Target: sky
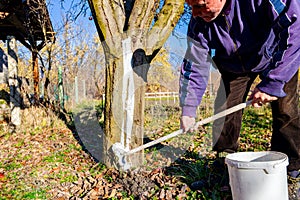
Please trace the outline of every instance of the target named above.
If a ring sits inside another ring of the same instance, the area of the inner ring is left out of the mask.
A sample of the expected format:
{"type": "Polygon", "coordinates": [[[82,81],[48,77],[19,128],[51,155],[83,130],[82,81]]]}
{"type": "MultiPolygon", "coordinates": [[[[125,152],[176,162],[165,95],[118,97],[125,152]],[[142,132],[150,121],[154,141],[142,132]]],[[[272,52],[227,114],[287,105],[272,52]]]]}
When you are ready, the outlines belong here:
{"type": "MultiPolygon", "coordinates": [[[[47,0],[49,1],[48,5],[48,9],[53,28],[56,32],[60,32],[59,31],[63,25],[63,22],[66,15],[69,11],[73,12],[72,5],[70,4],[71,0],[65,0],[63,4],[61,4],[61,0],[47,0]]],[[[95,26],[94,21],[90,19],[91,14],[89,10],[88,10],[86,16],[80,15],[76,21],[74,21],[75,24],[82,27],[82,25],[85,30],[87,30],[86,32],[91,34],[93,35],[97,33],[95,26]]]]}
{"type": "MultiPolygon", "coordinates": [[[[62,5],[61,2],[63,0],[47,0],[48,4],[48,9],[52,23],[53,26],[56,32],[62,25],[63,16],[65,16],[67,11],[72,10],[71,0],[64,0],[64,2],[62,5]]],[[[91,33],[96,33],[96,30],[95,25],[93,20],[91,20],[91,14],[89,9],[86,14],[86,16],[79,16],[75,23],[80,25],[84,25],[91,33]]],[[[175,28],[175,32],[172,36],[176,35],[181,37],[185,34],[187,27],[185,26],[178,26],[175,28]]]]}
{"type": "MultiPolygon", "coordinates": [[[[171,35],[165,45],[170,52],[171,57],[172,65],[177,65],[181,62],[186,50],[186,37],[187,25],[182,25],[185,23],[181,23],[181,26],[176,26],[176,27],[171,35]]],[[[65,0],[61,6],[61,0],[48,0],[48,9],[54,30],[59,34],[60,27],[64,24],[62,22],[65,15],[68,10],[75,11],[71,9],[72,5],[70,4],[71,0],[65,0]]],[[[82,14],[78,18],[75,22],[78,26],[84,26],[85,31],[91,35],[86,37],[92,38],[97,32],[94,22],[91,17],[91,13],[89,9],[84,17],[82,14]]]]}

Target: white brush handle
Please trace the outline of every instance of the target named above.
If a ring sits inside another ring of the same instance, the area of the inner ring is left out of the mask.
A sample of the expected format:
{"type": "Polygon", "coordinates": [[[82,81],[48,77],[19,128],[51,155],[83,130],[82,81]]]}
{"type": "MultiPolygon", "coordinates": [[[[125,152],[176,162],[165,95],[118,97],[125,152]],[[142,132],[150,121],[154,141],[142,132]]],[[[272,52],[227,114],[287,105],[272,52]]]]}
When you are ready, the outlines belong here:
{"type": "MultiPolygon", "coordinates": [[[[225,116],[235,112],[244,108],[251,104],[251,100],[244,103],[239,104],[223,111],[216,114],[210,117],[204,119],[198,122],[194,125],[195,130],[196,129],[201,125],[203,125],[211,122],[225,116]]],[[[129,155],[140,151],[144,149],[159,143],[174,137],[183,133],[183,129],[181,129],[167,135],[160,138],[156,140],[154,140],[150,142],[135,148],[125,153],[125,155],[129,155]]]]}

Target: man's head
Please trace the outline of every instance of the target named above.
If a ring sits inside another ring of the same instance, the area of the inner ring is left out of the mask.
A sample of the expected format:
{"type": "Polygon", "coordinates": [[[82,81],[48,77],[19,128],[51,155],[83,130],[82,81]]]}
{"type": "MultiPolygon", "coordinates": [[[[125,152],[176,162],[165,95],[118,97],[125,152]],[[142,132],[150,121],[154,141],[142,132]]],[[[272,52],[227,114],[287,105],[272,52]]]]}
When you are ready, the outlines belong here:
{"type": "Polygon", "coordinates": [[[226,2],[226,0],[186,0],[187,4],[189,4],[192,8],[192,13],[193,17],[201,17],[204,21],[209,22],[213,20],[219,15],[223,8],[226,2]]]}

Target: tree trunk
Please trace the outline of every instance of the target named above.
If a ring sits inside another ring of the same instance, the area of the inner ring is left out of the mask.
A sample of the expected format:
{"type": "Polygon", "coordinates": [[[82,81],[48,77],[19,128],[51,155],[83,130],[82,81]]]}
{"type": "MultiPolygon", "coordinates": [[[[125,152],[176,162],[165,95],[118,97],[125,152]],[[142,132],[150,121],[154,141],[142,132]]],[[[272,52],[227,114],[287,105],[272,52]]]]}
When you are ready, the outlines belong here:
{"type": "MultiPolygon", "coordinates": [[[[105,164],[112,167],[113,163],[109,156],[114,156],[113,153],[109,153],[112,145],[116,143],[121,143],[125,149],[131,149],[143,144],[144,105],[145,85],[147,78],[147,74],[151,61],[155,56],[168,38],[183,12],[184,0],[165,0],[164,5],[159,14],[156,14],[160,1],[158,0],[135,0],[126,1],[125,8],[122,0],[88,0],[98,32],[106,57],[106,75],[105,106],[105,137],[103,157],[105,164]]],[[[143,151],[129,157],[131,167],[136,167],[143,163],[143,151]]]]}
{"type": "Polygon", "coordinates": [[[8,48],[8,73],[9,77],[10,97],[11,117],[11,123],[16,126],[18,126],[21,124],[20,113],[21,98],[19,85],[18,82],[18,62],[16,46],[16,39],[13,37],[8,36],[7,44],[8,48]]]}
{"type": "Polygon", "coordinates": [[[37,105],[39,101],[39,74],[38,57],[38,53],[37,49],[36,49],[32,51],[32,59],[33,75],[33,79],[34,83],[33,81],[34,89],[34,104],[36,104],[37,105]]]}

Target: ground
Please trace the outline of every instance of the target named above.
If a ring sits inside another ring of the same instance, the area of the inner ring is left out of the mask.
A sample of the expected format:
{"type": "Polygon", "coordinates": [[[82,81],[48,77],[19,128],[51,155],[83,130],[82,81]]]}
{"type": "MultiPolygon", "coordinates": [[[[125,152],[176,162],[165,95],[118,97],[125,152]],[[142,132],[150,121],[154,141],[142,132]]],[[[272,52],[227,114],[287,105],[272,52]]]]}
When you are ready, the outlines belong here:
{"type": "MultiPolygon", "coordinates": [[[[69,124],[59,118],[57,114],[46,108],[40,107],[32,107],[22,110],[22,126],[15,129],[11,128],[3,122],[1,125],[0,140],[0,199],[110,199],[206,199],[221,200],[232,199],[230,189],[221,185],[222,174],[217,171],[214,166],[215,155],[206,146],[208,138],[206,130],[211,127],[205,127],[192,139],[196,142],[183,156],[171,161],[163,157],[156,151],[147,150],[146,162],[150,165],[126,172],[107,167],[101,163],[93,151],[91,146],[87,147],[81,137],[74,128],[74,124],[69,124]],[[208,185],[201,190],[191,189],[191,184],[204,178],[208,185]],[[169,165],[160,166],[159,162],[169,165]],[[158,159],[153,159],[153,154],[158,159]]],[[[266,131],[270,123],[260,119],[261,113],[245,119],[250,122],[259,120],[261,124],[255,123],[251,129],[243,128],[242,138],[244,138],[245,131],[250,133],[246,139],[241,139],[241,150],[261,150],[269,148],[270,131],[266,131]]],[[[73,123],[81,117],[88,119],[89,132],[91,132],[93,123],[89,115],[80,113],[73,116],[73,123]]],[[[159,137],[166,131],[173,132],[172,127],[157,128],[155,137],[159,137]]],[[[81,126],[77,126],[78,131],[81,126]]]]}

